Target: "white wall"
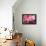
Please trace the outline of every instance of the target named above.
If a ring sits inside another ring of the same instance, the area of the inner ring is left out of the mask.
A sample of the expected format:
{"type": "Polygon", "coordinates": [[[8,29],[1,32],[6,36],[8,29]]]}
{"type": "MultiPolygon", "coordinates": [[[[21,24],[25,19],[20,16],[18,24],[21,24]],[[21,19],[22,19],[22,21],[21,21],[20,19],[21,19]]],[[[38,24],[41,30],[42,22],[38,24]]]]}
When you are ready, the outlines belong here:
{"type": "Polygon", "coordinates": [[[19,4],[21,5],[18,5],[17,9],[15,5],[14,4],[15,7],[13,9],[14,14],[14,18],[15,22],[14,21],[15,27],[18,31],[18,32],[22,32],[24,36],[24,38],[26,38],[34,40],[36,44],[36,46],[41,46],[41,33],[40,35],[41,31],[41,13],[40,15],[41,11],[41,1],[39,0],[24,0],[19,4]],[[22,22],[22,14],[37,14],[37,24],[35,25],[23,25],[22,22]]]}
{"type": "Polygon", "coordinates": [[[12,28],[12,7],[16,1],[17,0],[0,0],[0,27],[6,27],[10,29],[12,28]]]}
{"type": "Polygon", "coordinates": [[[41,37],[42,39],[41,38],[42,42],[42,46],[46,46],[46,0],[42,0],[41,5],[41,37]]]}

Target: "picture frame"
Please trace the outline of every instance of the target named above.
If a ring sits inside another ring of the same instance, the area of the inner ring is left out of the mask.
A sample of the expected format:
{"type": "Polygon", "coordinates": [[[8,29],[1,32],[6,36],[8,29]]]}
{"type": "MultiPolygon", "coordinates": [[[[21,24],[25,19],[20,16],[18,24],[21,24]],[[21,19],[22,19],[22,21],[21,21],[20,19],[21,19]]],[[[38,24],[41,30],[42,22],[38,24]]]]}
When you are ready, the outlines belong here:
{"type": "Polygon", "coordinates": [[[36,24],[37,23],[36,20],[37,22],[37,17],[36,16],[38,15],[34,14],[22,14],[22,24],[36,24]]]}

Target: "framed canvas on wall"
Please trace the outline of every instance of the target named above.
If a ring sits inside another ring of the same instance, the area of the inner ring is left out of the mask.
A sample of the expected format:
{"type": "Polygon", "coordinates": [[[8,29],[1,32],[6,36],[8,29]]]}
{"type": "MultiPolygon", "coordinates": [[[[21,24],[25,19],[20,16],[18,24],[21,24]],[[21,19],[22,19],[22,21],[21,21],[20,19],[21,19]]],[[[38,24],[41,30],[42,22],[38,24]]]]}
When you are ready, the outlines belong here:
{"type": "Polygon", "coordinates": [[[22,14],[22,24],[36,24],[36,14],[22,14]]]}

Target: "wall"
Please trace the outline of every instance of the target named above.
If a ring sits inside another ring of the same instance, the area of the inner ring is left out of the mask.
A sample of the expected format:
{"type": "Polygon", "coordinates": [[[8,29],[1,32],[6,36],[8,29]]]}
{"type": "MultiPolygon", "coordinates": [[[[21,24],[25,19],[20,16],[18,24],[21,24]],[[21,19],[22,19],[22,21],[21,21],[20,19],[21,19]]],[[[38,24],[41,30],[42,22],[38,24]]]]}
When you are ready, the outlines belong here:
{"type": "MultiPolygon", "coordinates": [[[[15,7],[13,7],[14,21],[15,19],[14,25],[15,23],[15,32],[17,28],[18,32],[22,32],[23,33],[23,37],[26,39],[27,37],[27,39],[31,39],[35,41],[36,45],[37,46],[41,46],[41,33],[40,35],[41,31],[41,13],[40,15],[41,11],[41,1],[39,0],[23,0],[18,6],[17,8],[14,4],[15,7]],[[37,24],[35,25],[23,25],[22,22],[22,14],[37,14],[37,24]]],[[[17,2],[17,4],[18,4],[18,3],[17,2]]]]}
{"type": "MultiPolygon", "coordinates": [[[[17,0],[0,0],[0,27],[3,27],[4,28],[5,27],[9,29],[10,30],[11,30],[13,25],[11,24],[13,23],[12,18],[12,14],[13,16],[12,11],[12,7],[16,1],[17,0]]],[[[0,38],[5,38],[5,34],[6,36],[10,35],[10,33],[8,30],[7,32],[3,31],[4,32],[0,34],[1,37],[0,38]]],[[[2,32],[1,28],[0,31],[1,32],[2,32]]],[[[3,30],[4,30],[5,29],[3,29],[3,30]]],[[[8,36],[8,38],[9,38],[9,37],[8,36]]]]}
{"type": "Polygon", "coordinates": [[[15,0],[0,0],[0,27],[6,27],[10,29],[12,29],[12,8],[13,4],[17,1],[15,0]]]}
{"type": "Polygon", "coordinates": [[[46,46],[46,0],[42,0],[41,3],[41,16],[42,14],[41,19],[41,38],[42,46],[46,46]]]}

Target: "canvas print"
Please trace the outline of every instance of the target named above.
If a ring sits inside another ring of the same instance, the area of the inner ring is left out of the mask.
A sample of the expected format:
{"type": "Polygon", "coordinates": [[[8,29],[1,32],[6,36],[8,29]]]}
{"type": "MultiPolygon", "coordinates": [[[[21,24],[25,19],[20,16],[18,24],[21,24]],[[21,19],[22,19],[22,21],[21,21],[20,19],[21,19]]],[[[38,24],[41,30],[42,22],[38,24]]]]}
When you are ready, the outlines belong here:
{"type": "Polygon", "coordinates": [[[22,14],[22,24],[36,24],[36,14],[22,14]]]}

